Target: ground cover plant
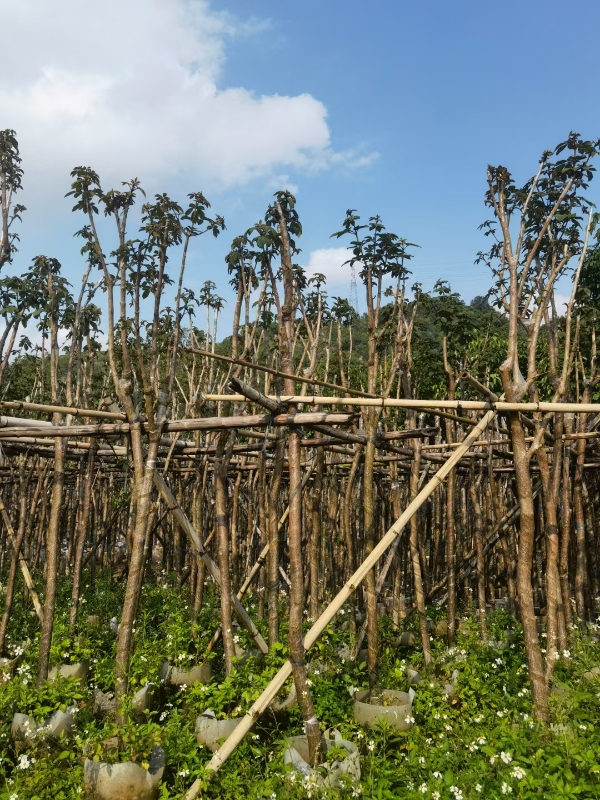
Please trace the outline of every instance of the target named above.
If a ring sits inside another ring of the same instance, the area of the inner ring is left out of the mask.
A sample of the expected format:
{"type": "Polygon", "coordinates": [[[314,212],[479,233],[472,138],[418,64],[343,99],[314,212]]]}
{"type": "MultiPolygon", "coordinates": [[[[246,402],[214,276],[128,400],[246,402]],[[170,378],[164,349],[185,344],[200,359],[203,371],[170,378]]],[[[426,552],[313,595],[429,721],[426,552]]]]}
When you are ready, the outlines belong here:
{"type": "MultiPolygon", "coordinates": [[[[232,335],[218,334],[223,299],[210,279],[197,294],[185,284],[188,256],[205,235],[222,236],[226,222],[197,190],[182,205],[164,193],[148,199],[137,179],[107,190],[92,167],[74,168],[69,192],[82,246],[82,287],[74,292],[55,257],[40,255],[21,273],[0,276],[0,586],[0,800],[122,797],[124,774],[134,798],[259,797],[471,798],[600,797],[597,724],[600,685],[598,517],[600,510],[597,352],[599,219],[586,195],[600,144],[573,133],[553,150],[544,152],[533,176],[519,183],[504,166],[488,167],[483,233],[491,247],[476,258],[491,275],[490,293],[467,306],[444,279],[426,294],[410,267],[415,244],[387,229],[380,217],[347,210],[334,237],[348,245],[347,272],[364,289],[364,315],[345,298],[329,298],[324,276],[308,276],[297,263],[302,226],[295,196],[278,191],[259,222],[234,239],[224,266],[234,294],[232,335]],[[555,287],[568,274],[573,279],[570,299],[561,310],[555,287]],[[33,347],[28,326],[36,326],[42,345],[33,347]]],[[[22,170],[16,133],[0,131],[1,268],[16,263],[22,170]]]]}
{"type": "MultiPolygon", "coordinates": [[[[249,797],[423,797],[444,798],[503,797],[600,797],[597,720],[600,692],[600,675],[590,674],[600,655],[596,625],[588,625],[572,632],[573,649],[559,655],[551,698],[552,722],[549,728],[535,721],[519,623],[507,612],[499,611],[489,613],[489,642],[482,642],[474,615],[464,617],[455,645],[449,649],[443,638],[433,637],[433,667],[427,669],[417,648],[399,645],[392,625],[384,626],[381,639],[381,686],[402,690],[409,688],[408,669],[421,671],[413,706],[414,727],[402,733],[383,723],[367,730],[353,722],[353,694],[369,685],[365,662],[343,657],[351,636],[337,624],[328,629],[310,663],[310,686],[322,726],[336,728],[361,750],[362,778],[334,792],[321,789],[283,763],[285,737],[301,733],[301,719],[297,709],[266,717],[232,760],[218,784],[206,783],[206,796],[236,798],[243,792],[249,797]],[[460,672],[455,692],[448,696],[445,689],[455,668],[460,672]]],[[[147,768],[150,752],[157,743],[166,748],[169,770],[161,787],[161,797],[182,798],[191,778],[201,777],[210,753],[194,739],[195,718],[209,708],[223,718],[246,711],[287,655],[283,646],[263,662],[257,657],[237,666],[235,675],[226,676],[221,668],[210,683],[167,689],[159,683],[160,659],[165,654],[182,663],[190,658],[185,619],[179,589],[161,582],[145,588],[148,614],[156,613],[154,624],[135,629],[135,687],[149,682],[158,685],[153,710],[123,725],[94,713],[94,687],[103,685],[107,662],[114,661],[115,638],[106,621],[99,629],[81,633],[82,642],[95,638],[89,686],[83,688],[74,679],[60,679],[37,690],[30,683],[36,656],[35,635],[15,675],[4,683],[0,701],[1,736],[4,755],[1,765],[5,797],[75,797],[82,794],[83,759],[131,760],[147,768]],[[10,726],[17,709],[43,722],[51,712],[74,704],[78,705],[76,734],[22,749],[11,743],[10,726]],[[114,736],[121,737],[120,748],[114,746],[114,736]]],[[[92,608],[104,602],[105,615],[119,608],[119,592],[110,592],[112,604],[106,604],[103,580],[86,597],[92,608]]],[[[213,596],[207,604],[206,639],[218,620],[213,596]]],[[[58,648],[52,660],[62,663],[65,655],[58,648]]]]}

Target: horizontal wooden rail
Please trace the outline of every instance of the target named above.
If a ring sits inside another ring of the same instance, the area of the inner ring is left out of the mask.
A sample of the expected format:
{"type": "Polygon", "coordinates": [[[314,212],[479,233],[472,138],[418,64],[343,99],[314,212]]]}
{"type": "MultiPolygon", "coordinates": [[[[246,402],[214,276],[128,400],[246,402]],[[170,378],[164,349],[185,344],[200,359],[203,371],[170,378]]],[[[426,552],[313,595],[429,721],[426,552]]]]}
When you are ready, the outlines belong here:
{"type": "MultiPolygon", "coordinates": [[[[328,405],[359,406],[385,408],[400,408],[430,410],[434,414],[436,409],[450,409],[468,411],[490,411],[500,412],[515,411],[533,413],[600,413],[600,403],[521,402],[515,403],[500,401],[447,400],[370,397],[359,397],[355,398],[322,396],[284,395],[277,397],[270,395],[270,399],[277,399],[282,402],[289,403],[327,406],[328,405]]],[[[249,402],[242,394],[215,395],[205,395],[208,400],[234,402],[249,402]]]]}
{"type": "MultiPolygon", "coordinates": [[[[304,413],[271,415],[245,415],[176,420],[168,422],[163,426],[166,432],[181,431],[230,429],[245,426],[260,427],[298,425],[333,424],[351,424],[354,420],[353,413],[331,413],[308,412],[304,413]]],[[[80,425],[74,426],[56,426],[51,424],[27,427],[25,435],[37,437],[64,437],[121,435],[129,433],[130,423],[80,425]]],[[[11,438],[15,440],[24,433],[23,427],[0,427],[0,439],[11,438]]],[[[143,429],[147,431],[147,423],[140,423],[143,429]]]]}
{"type": "Polygon", "coordinates": [[[116,420],[126,420],[126,415],[121,412],[114,412],[76,407],[72,407],[25,402],[26,401],[0,401],[0,408],[10,408],[16,410],[29,411],[45,413],[59,413],[74,416],[84,416],[116,420]]]}

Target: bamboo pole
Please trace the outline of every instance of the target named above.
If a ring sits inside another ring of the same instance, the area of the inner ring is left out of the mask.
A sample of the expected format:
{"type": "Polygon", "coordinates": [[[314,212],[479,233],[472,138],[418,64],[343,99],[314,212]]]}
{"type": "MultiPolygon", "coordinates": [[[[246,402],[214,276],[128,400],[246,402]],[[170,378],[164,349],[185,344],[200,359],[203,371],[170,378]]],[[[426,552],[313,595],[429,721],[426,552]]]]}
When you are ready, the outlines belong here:
{"type": "MultiPolygon", "coordinates": [[[[11,443],[30,444],[48,446],[47,439],[27,436],[14,437],[2,437],[2,442],[9,444],[11,443]]],[[[127,454],[127,448],[120,446],[96,451],[98,455],[113,454],[119,456],[123,456],[127,454]]],[[[89,451],[92,447],[91,443],[78,441],[67,441],[67,447],[79,450],[89,451]]]]}
{"type": "Polygon", "coordinates": [[[0,416],[0,428],[6,428],[10,427],[19,428],[24,428],[53,427],[53,423],[45,420],[31,420],[27,418],[22,418],[6,416],[0,416]]]}
{"type": "MultiPolygon", "coordinates": [[[[600,403],[521,402],[458,400],[415,399],[372,397],[360,397],[354,398],[342,397],[293,395],[277,397],[281,402],[323,406],[332,405],[389,408],[400,408],[430,410],[435,414],[435,409],[454,409],[468,411],[494,411],[498,413],[512,411],[535,413],[600,413],[600,403]]],[[[206,395],[206,398],[216,401],[239,402],[249,402],[243,395],[215,395],[206,395]]],[[[270,395],[270,400],[275,397],[270,395]]]]}
{"type": "MultiPolygon", "coordinates": [[[[583,439],[595,439],[600,438],[600,432],[585,432],[581,433],[562,434],[559,438],[563,441],[567,441],[583,439]]],[[[496,447],[502,445],[511,445],[511,441],[508,437],[503,439],[487,440],[482,440],[474,443],[473,447],[496,447]]],[[[431,451],[454,449],[460,444],[452,443],[439,443],[441,444],[422,445],[422,450],[431,451]]],[[[525,438],[525,442],[530,443],[534,441],[535,437],[529,436],[525,438]]],[[[511,454],[507,453],[504,455],[508,456],[511,454]]]]}
{"type": "MultiPolygon", "coordinates": [[[[21,571],[26,585],[32,600],[36,614],[40,622],[43,623],[43,610],[39,598],[35,589],[29,569],[24,556],[19,552],[17,555],[21,571]]],[[[16,550],[16,537],[14,529],[6,511],[3,501],[0,498],[0,510],[2,518],[7,530],[8,536],[12,544],[13,550],[16,550]]]]}
{"type": "MultiPolygon", "coordinates": [[[[257,427],[298,425],[331,424],[351,424],[355,416],[351,413],[332,413],[307,412],[291,415],[286,414],[270,415],[246,415],[175,420],[165,423],[164,431],[218,430],[236,428],[246,425],[257,427]]],[[[27,428],[27,435],[44,437],[101,436],[128,434],[130,427],[128,423],[116,424],[96,424],[73,426],[56,426],[28,420],[27,422],[36,424],[27,428]]],[[[21,427],[0,427],[0,439],[19,437],[22,432],[21,427]]],[[[143,430],[147,431],[148,427],[146,423],[142,423],[143,430]]]]}
{"type": "Polygon", "coordinates": [[[116,420],[126,420],[126,414],[119,412],[112,412],[74,407],[33,403],[21,401],[0,401],[0,407],[18,410],[39,412],[52,413],[59,413],[74,416],[83,416],[101,418],[116,420]]]}
{"type": "MultiPolygon", "coordinates": [[[[188,536],[197,551],[203,559],[216,584],[221,587],[221,579],[218,567],[207,552],[200,538],[176,500],[168,486],[159,472],[154,470],[154,483],[175,518],[182,529],[188,536]]],[[[250,633],[261,652],[267,654],[269,649],[265,641],[247,612],[236,596],[232,596],[232,601],[236,612],[241,621],[250,633]]]]}
{"type": "MultiPolygon", "coordinates": [[[[231,363],[252,369],[268,373],[277,377],[292,379],[297,382],[316,385],[338,391],[363,397],[373,397],[373,395],[357,390],[347,388],[313,378],[307,378],[278,370],[273,368],[239,359],[229,357],[196,348],[184,347],[183,350],[227,363],[231,363]]],[[[202,395],[203,399],[207,400],[211,400],[216,396],[212,395],[202,395]]]]}
{"type": "MultiPolygon", "coordinates": [[[[404,528],[412,517],[442,482],[462,457],[488,426],[494,416],[494,411],[490,409],[466,436],[461,445],[423,488],[355,572],[304,637],[304,650],[309,650],[351,595],[404,528]]],[[[259,717],[270,704],[292,673],[292,666],[289,659],[281,668],[247,713],[241,722],[213,756],[205,768],[210,772],[216,772],[229,757],[259,717]]],[[[201,783],[199,779],[194,782],[185,796],[185,800],[195,800],[200,791],[201,783]]]]}

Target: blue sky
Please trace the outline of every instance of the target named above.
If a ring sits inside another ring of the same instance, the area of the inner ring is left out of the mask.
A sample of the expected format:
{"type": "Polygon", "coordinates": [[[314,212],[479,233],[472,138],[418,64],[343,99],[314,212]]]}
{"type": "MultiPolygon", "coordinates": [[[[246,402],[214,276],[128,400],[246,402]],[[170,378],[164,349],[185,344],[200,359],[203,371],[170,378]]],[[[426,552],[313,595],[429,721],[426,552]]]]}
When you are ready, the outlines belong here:
{"type": "MultiPolygon", "coordinates": [[[[306,231],[304,246],[326,246],[326,237],[337,225],[346,207],[356,208],[365,216],[379,212],[389,228],[421,246],[414,259],[414,274],[427,286],[440,276],[468,298],[488,290],[488,271],[472,265],[476,252],[485,245],[477,227],[488,215],[483,203],[486,165],[502,163],[523,179],[535,170],[541,151],[563,140],[571,129],[591,138],[600,136],[600,61],[598,55],[600,4],[590,2],[579,4],[570,36],[562,2],[441,2],[318,2],[307,0],[275,6],[283,15],[272,17],[273,36],[251,40],[230,53],[223,78],[232,84],[245,78],[258,92],[309,92],[325,103],[335,145],[343,149],[361,145],[380,154],[378,160],[367,169],[300,180],[299,200],[306,231]]],[[[266,2],[252,2],[253,14],[271,16],[274,5],[266,2]]],[[[221,6],[240,14],[249,3],[228,2],[221,6]]]]}
{"type": "Polygon", "coordinates": [[[489,274],[472,262],[485,241],[476,227],[489,215],[483,204],[486,165],[503,163],[523,180],[535,170],[539,155],[575,130],[590,139],[600,136],[598,33],[600,4],[587,1],[568,11],[555,0],[501,3],[431,0],[421,3],[336,1],[273,4],[260,0],[121,0],[107,0],[99,8],[72,0],[27,0],[6,9],[17,35],[5,53],[0,88],[2,127],[15,127],[21,138],[27,180],[23,199],[29,210],[22,231],[22,247],[13,267],[19,272],[38,251],[59,257],[74,285],[82,268],[71,233],[77,226],[61,196],[68,188],[68,170],[78,162],[98,167],[107,185],[137,174],[150,192],[166,189],[182,199],[187,191],[203,188],[217,212],[224,214],[228,229],[218,242],[202,244],[191,262],[187,282],[196,288],[209,278],[229,297],[223,257],[230,240],[261,217],[273,191],[280,186],[294,186],[304,230],[301,262],[328,271],[331,295],[348,292],[347,273],[337,267],[340,242],[328,238],[339,227],[347,208],[356,208],[364,218],[378,212],[389,229],[420,245],[413,262],[414,277],[429,290],[437,277],[445,279],[468,300],[488,290],[489,274]],[[91,41],[81,38],[82,25],[91,33],[91,41]]]}

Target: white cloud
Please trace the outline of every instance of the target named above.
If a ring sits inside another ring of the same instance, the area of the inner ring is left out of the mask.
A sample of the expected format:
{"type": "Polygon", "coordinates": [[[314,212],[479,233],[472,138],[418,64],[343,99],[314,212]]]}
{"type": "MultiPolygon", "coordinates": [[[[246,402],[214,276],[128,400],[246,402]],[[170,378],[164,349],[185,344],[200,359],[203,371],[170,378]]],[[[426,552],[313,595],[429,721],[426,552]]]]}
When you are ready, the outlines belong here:
{"type": "Polygon", "coordinates": [[[344,264],[352,255],[351,251],[344,247],[338,247],[334,248],[324,248],[311,251],[308,258],[308,262],[305,267],[308,278],[318,273],[325,275],[328,286],[341,285],[345,285],[349,286],[351,281],[351,269],[349,264],[344,264]]]}
{"type": "Polygon", "coordinates": [[[375,156],[354,150],[336,154],[331,147],[326,107],[309,94],[258,96],[249,89],[219,85],[228,41],[243,35],[264,35],[268,24],[253,20],[239,24],[230,15],[214,12],[207,0],[103,0],[99,4],[80,0],[1,0],[3,43],[0,53],[0,114],[3,126],[17,130],[26,169],[27,187],[34,183],[41,191],[67,186],[69,170],[79,164],[90,165],[104,177],[104,186],[136,175],[149,184],[181,174],[203,186],[228,187],[259,177],[269,180],[286,169],[318,170],[337,165],[367,166],[375,156]]]}
{"type": "Polygon", "coordinates": [[[300,190],[298,185],[291,180],[289,174],[275,174],[270,177],[266,183],[266,188],[274,192],[282,190],[286,190],[297,196],[300,190]]]}
{"type": "MultiPolygon", "coordinates": [[[[334,247],[313,250],[309,253],[308,260],[304,267],[308,278],[318,273],[325,275],[326,279],[326,290],[331,298],[335,293],[350,299],[351,285],[351,266],[345,263],[352,255],[352,250],[345,247],[334,247]]],[[[357,283],[357,291],[359,307],[364,302],[365,290],[364,285],[360,277],[361,263],[356,263],[355,268],[357,283]]],[[[415,298],[409,283],[406,289],[406,299],[411,300],[415,298]]],[[[388,278],[384,280],[384,286],[395,286],[395,281],[388,278]]]]}

